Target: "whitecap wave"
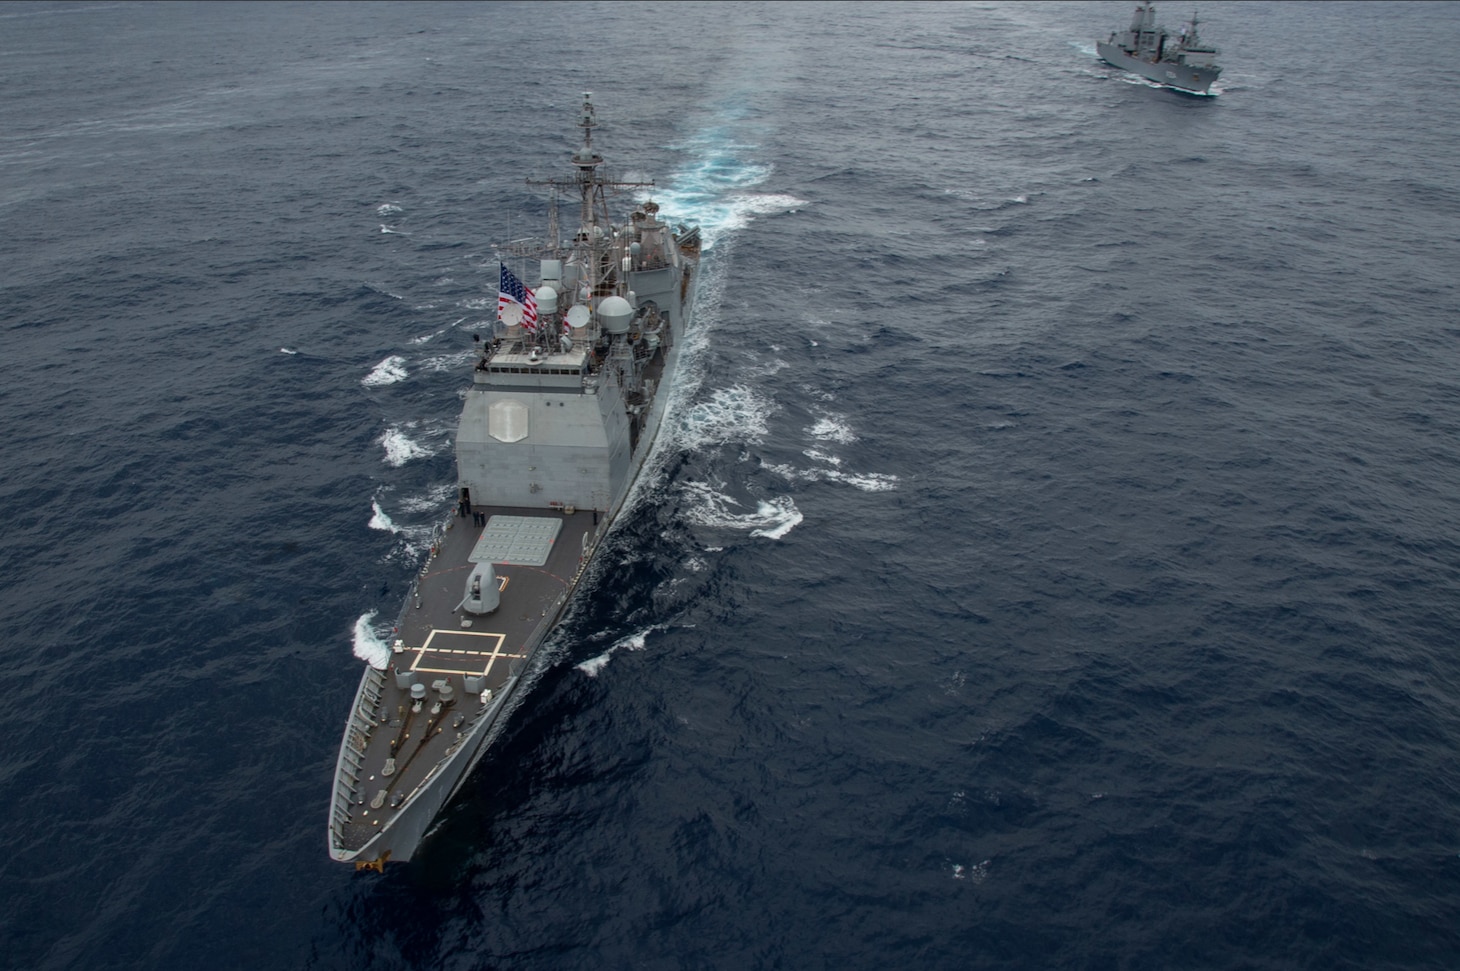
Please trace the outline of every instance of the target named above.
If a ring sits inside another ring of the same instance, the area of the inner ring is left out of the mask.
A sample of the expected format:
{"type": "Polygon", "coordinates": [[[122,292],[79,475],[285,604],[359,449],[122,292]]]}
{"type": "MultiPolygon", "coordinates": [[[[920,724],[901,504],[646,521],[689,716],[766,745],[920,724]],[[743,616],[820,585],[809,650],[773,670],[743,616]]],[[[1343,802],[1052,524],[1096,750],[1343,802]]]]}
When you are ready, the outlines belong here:
{"type": "Polygon", "coordinates": [[[647,635],[665,628],[661,625],[654,625],[644,630],[634,633],[617,641],[601,654],[578,664],[574,667],[591,677],[596,677],[607,665],[613,653],[619,650],[639,651],[645,648],[647,635]]]}
{"type": "Polygon", "coordinates": [[[372,516],[368,524],[369,528],[389,532],[393,534],[398,534],[402,531],[381,508],[378,500],[372,500],[372,516]]]}
{"type": "Polygon", "coordinates": [[[781,358],[772,358],[769,362],[748,366],[745,370],[746,375],[753,378],[768,377],[773,376],[791,365],[781,358]]]}
{"type": "Polygon", "coordinates": [[[737,512],[743,505],[738,501],[717,491],[707,483],[691,481],[684,484],[683,489],[691,501],[685,504],[686,515],[690,522],[700,525],[748,532],[751,537],[781,539],[805,519],[790,496],[783,496],[758,501],[754,512],[737,512]]]}
{"type": "Polygon", "coordinates": [[[379,387],[397,383],[405,379],[407,375],[404,358],[397,355],[392,355],[379,362],[361,382],[365,387],[379,387]]]}
{"type": "Polygon", "coordinates": [[[838,467],[843,463],[839,457],[813,449],[806,449],[802,453],[810,459],[830,465],[834,467],[838,467]]]}
{"type": "Polygon", "coordinates": [[[383,446],[385,452],[384,463],[393,467],[399,467],[416,458],[428,457],[431,451],[409,438],[399,426],[393,426],[385,431],[377,441],[383,446]]]}
{"type": "Polygon", "coordinates": [[[378,216],[385,217],[403,212],[402,206],[392,203],[384,203],[377,208],[376,212],[378,216]]]}
{"type": "Polygon", "coordinates": [[[353,652],[356,657],[365,661],[377,670],[383,670],[388,666],[391,654],[390,647],[372,625],[378,611],[373,610],[359,617],[354,625],[353,638],[353,652]]]}
{"type": "Polygon", "coordinates": [[[457,373],[473,362],[478,355],[478,351],[472,348],[456,352],[427,358],[420,361],[418,366],[426,371],[457,373]]]}
{"type": "Polygon", "coordinates": [[[297,355],[299,351],[285,347],[281,347],[279,352],[292,356],[297,355]]]}
{"type": "Polygon", "coordinates": [[[756,521],[765,522],[764,526],[750,530],[750,536],[777,539],[782,538],[803,521],[804,517],[789,497],[779,497],[772,500],[759,502],[754,517],[756,521]]]}
{"type": "Polygon", "coordinates": [[[857,441],[857,437],[843,419],[839,416],[826,415],[818,419],[807,431],[812,437],[822,440],[832,441],[842,444],[850,444],[857,441]]]}
{"type": "Polygon", "coordinates": [[[434,487],[424,494],[403,498],[399,504],[401,511],[413,515],[437,511],[444,511],[455,492],[455,485],[451,483],[444,483],[434,487]]]}
{"type": "MultiPolygon", "coordinates": [[[[448,328],[443,328],[432,333],[418,336],[410,339],[410,343],[416,345],[427,343],[444,334],[448,328]]],[[[458,319],[457,323],[461,323],[458,319]]]]}
{"type": "Polygon", "coordinates": [[[846,472],[836,468],[820,468],[798,469],[782,464],[766,465],[765,469],[792,481],[807,482],[829,481],[852,486],[864,492],[882,492],[893,491],[898,487],[899,477],[891,474],[846,472]]]}

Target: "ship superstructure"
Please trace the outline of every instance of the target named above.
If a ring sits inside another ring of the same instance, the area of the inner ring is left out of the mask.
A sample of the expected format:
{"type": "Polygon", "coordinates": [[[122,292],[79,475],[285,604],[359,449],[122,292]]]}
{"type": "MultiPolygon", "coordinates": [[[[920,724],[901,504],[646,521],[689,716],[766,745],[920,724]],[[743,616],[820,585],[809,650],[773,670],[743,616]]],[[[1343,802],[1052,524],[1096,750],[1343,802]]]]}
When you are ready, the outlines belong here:
{"type": "Polygon", "coordinates": [[[610,181],[592,138],[597,121],[591,95],[585,93],[579,116],[583,145],[571,156],[572,178],[534,183],[552,192],[547,239],[511,245],[508,257],[536,258],[539,284],[529,290],[506,263],[500,267],[498,323],[490,337],[480,340],[456,435],[457,485],[453,509],[437,532],[393,630],[388,661],[367,667],[350,711],[336,767],[328,830],[331,857],[375,869],[410,857],[439,813],[482,757],[503,717],[514,708],[529,665],[562,614],[600,543],[617,516],[656,439],[694,301],[700,245],[698,230],[664,223],[654,202],[638,204],[625,223],[612,222],[608,207],[612,193],[653,184],[610,181]],[[572,200],[566,239],[560,236],[563,197],[572,200]]]}

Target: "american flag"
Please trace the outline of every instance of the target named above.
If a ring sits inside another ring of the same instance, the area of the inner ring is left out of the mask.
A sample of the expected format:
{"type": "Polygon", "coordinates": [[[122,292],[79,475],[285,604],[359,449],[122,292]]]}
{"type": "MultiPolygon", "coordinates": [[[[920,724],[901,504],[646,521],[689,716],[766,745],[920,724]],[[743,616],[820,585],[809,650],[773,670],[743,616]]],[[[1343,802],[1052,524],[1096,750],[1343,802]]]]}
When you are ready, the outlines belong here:
{"type": "Polygon", "coordinates": [[[501,320],[505,308],[512,302],[522,307],[522,324],[530,332],[536,332],[538,318],[536,301],[533,294],[506,266],[502,264],[499,287],[498,304],[498,316],[501,320]]]}

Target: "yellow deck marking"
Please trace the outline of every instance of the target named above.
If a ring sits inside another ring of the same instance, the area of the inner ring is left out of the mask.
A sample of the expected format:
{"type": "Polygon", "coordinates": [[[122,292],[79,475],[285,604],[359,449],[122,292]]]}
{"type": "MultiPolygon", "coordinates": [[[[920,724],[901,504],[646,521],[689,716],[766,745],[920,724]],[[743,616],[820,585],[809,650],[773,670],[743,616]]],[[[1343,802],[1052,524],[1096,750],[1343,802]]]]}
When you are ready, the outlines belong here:
{"type": "Polygon", "coordinates": [[[523,659],[525,654],[504,651],[505,635],[499,633],[451,630],[432,628],[423,646],[407,649],[415,653],[410,670],[425,673],[458,674],[464,675],[473,674],[488,675],[498,659],[523,659]],[[470,644],[474,642],[457,640],[461,638],[487,639],[479,642],[485,649],[470,647],[446,647],[445,643],[470,644]],[[428,653],[432,656],[432,662],[438,664],[461,658],[455,667],[428,667],[423,664],[428,653]],[[433,647],[439,636],[442,645],[433,647]]]}

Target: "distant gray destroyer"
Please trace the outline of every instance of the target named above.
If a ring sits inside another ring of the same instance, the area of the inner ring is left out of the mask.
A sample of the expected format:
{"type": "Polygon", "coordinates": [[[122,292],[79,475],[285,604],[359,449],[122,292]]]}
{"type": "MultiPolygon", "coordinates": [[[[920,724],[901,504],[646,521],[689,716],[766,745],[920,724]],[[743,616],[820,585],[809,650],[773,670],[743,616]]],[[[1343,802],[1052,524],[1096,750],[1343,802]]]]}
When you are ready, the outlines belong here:
{"type": "Polygon", "coordinates": [[[500,267],[497,327],[479,346],[456,436],[457,485],[452,512],[438,528],[428,556],[411,586],[385,656],[367,666],[348,715],[335,773],[327,830],[331,858],[373,870],[411,857],[444,804],[461,788],[520,689],[534,655],[554,627],[639,475],[660,428],[695,299],[700,248],[699,230],[661,222],[656,203],[644,202],[622,224],[610,221],[606,196],[610,190],[652,185],[609,181],[600,171],[603,160],[594,146],[595,106],[585,93],[579,117],[583,145],[572,155],[573,178],[541,182],[553,191],[547,239],[512,245],[512,255],[537,258],[539,286],[525,286],[506,264],[500,267]],[[565,238],[559,238],[558,195],[574,201],[565,238]]]}
{"type": "Polygon", "coordinates": [[[1154,3],[1137,5],[1129,30],[1112,33],[1108,41],[1096,41],[1097,52],[1102,59],[1113,66],[1135,73],[1156,83],[1191,92],[1206,94],[1222,69],[1216,64],[1217,48],[1201,42],[1198,32],[1198,20],[1194,13],[1190,23],[1182,25],[1174,39],[1166,28],[1157,26],[1154,3]]]}

